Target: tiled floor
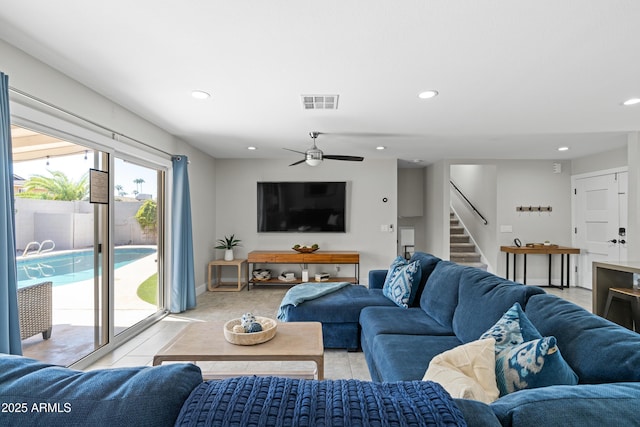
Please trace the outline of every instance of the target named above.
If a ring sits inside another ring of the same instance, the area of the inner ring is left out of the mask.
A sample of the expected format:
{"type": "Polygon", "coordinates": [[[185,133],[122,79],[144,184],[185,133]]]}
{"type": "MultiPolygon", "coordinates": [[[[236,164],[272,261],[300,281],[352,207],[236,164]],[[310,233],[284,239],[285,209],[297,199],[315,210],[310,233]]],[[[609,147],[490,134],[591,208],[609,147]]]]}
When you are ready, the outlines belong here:
{"type": "MultiPolygon", "coordinates": [[[[199,296],[197,308],[181,314],[168,316],[122,346],[92,365],[89,369],[146,365],[151,365],[153,356],[160,348],[177,335],[188,322],[215,320],[226,320],[239,317],[245,312],[249,311],[257,315],[275,318],[278,306],[288,287],[269,287],[265,286],[248,292],[245,290],[241,292],[207,292],[199,296]]],[[[363,353],[343,350],[326,350],[325,355],[325,377],[329,379],[350,378],[369,380],[370,377],[363,353]]],[[[563,290],[547,288],[546,291],[567,299],[591,311],[591,292],[581,288],[572,288],[563,290]]],[[[222,365],[202,364],[203,370],[223,370],[228,369],[234,371],[257,368],[246,362],[222,365]]],[[[260,364],[259,370],[265,368],[260,364]]]]}

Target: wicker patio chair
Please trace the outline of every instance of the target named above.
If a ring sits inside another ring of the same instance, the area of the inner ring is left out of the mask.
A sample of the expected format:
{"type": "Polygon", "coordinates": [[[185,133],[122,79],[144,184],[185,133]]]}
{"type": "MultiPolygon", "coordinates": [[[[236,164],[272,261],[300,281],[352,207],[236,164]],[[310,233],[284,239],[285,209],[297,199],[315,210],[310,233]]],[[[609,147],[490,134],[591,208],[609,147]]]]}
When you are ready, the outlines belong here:
{"type": "Polygon", "coordinates": [[[17,290],[20,331],[22,341],[41,332],[45,340],[50,338],[52,329],[52,282],[44,282],[42,283],[29,286],[17,290]]]}

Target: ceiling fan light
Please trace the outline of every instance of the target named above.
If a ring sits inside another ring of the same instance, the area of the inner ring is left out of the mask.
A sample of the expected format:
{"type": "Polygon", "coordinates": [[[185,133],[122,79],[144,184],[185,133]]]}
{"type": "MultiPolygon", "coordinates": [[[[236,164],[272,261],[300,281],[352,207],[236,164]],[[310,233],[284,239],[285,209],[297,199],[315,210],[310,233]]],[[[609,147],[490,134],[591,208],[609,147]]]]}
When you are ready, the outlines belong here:
{"type": "Polygon", "coordinates": [[[310,166],[314,166],[313,167],[320,165],[320,164],[322,161],[318,159],[314,158],[308,158],[304,161],[310,166]]]}

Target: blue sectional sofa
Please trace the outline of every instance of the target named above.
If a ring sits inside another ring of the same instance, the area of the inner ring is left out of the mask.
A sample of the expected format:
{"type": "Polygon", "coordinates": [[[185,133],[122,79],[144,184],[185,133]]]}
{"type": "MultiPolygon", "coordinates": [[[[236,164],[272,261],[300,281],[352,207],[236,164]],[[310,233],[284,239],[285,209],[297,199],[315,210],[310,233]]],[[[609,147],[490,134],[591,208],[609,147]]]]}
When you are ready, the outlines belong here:
{"type": "MultiPolygon", "coordinates": [[[[436,265],[426,279],[425,285],[418,297],[419,307],[374,306],[362,308],[360,316],[361,344],[373,380],[384,382],[406,381],[422,379],[433,356],[477,339],[497,322],[506,311],[517,301],[523,309],[526,316],[541,335],[555,337],[560,354],[578,377],[578,385],[556,385],[522,390],[505,395],[489,405],[472,400],[456,399],[468,423],[482,425],[495,419],[505,426],[529,426],[552,425],[575,426],[638,425],[640,419],[635,408],[640,398],[640,335],[591,313],[568,301],[546,293],[540,288],[515,283],[475,268],[462,266],[425,254],[416,254],[423,264],[436,265]]],[[[370,271],[369,285],[373,290],[382,288],[387,270],[370,271]]]]}

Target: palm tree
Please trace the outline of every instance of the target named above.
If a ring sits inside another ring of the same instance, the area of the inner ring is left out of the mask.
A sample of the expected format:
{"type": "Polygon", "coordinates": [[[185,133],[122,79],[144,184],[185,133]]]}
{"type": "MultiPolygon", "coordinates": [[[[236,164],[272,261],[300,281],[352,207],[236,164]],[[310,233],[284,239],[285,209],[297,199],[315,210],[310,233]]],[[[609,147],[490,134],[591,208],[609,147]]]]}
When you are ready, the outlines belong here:
{"type": "Polygon", "coordinates": [[[116,185],[115,188],[118,192],[118,195],[121,197],[125,196],[127,194],[124,190],[123,186],[121,185],[116,185]]]}
{"type": "Polygon", "coordinates": [[[133,180],[133,181],[136,185],[136,189],[138,190],[136,194],[143,192],[142,191],[142,184],[145,183],[144,179],[140,178],[138,178],[133,180]]]}
{"type": "Polygon", "coordinates": [[[23,187],[26,191],[23,193],[16,194],[16,196],[28,198],[39,198],[49,200],[58,200],[67,201],[82,200],[87,197],[89,189],[88,178],[88,173],[86,173],[75,183],[61,171],[47,171],[53,176],[49,177],[41,175],[33,175],[26,180],[23,187]]]}

